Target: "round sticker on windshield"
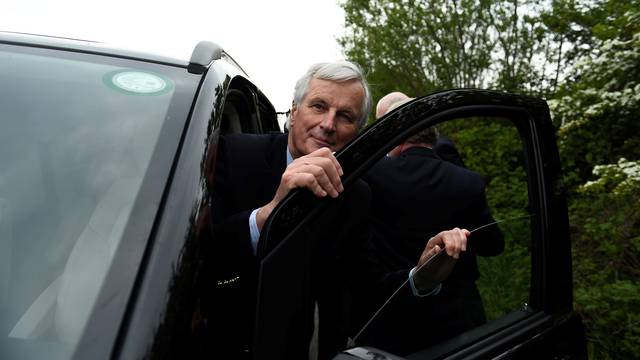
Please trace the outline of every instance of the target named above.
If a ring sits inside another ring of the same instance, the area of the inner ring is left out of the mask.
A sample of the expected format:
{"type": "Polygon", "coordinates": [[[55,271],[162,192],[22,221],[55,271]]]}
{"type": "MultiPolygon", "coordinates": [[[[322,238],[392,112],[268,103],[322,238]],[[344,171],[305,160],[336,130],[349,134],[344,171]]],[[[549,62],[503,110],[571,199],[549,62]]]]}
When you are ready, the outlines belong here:
{"type": "Polygon", "coordinates": [[[131,70],[125,70],[123,71],[119,71],[111,72],[105,75],[105,83],[115,88],[131,94],[148,95],[156,95],[166,93],[171,87],[170,81],[158,75],[146,72],[131,70]]]}

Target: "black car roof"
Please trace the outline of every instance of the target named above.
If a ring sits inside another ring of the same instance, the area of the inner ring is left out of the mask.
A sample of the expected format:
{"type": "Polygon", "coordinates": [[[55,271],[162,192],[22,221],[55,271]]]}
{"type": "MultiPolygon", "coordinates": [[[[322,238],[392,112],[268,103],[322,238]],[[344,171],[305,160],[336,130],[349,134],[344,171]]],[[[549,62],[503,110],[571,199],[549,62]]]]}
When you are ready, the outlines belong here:
{"type": "Polygon", "coordinates": [[[47,48],[126,58],[187,68],[189,72],[199,74],[203,73],[208,68],[212,61],[223,59],[230,63],[246,75],[248,75],[237,62],[218,45],[214,43],[206,41],[202,41],[196,45],[189,61],[159,55],[155,54],[123,49],[109,46],[102,43],[93,41],[33,34],[21,33],[4,31],[0,31],[0,44],[11,44],[25,46],[47,48]]]}
{"type": "Polygon", "coordinates": [[[12,44],[26,46],[56,49],[66,50],[110,56],[120,57],[147,61],[183,67],[189,66],[189,60],[182,60],[149,53],[128,50],[112,47],[102,43],[93,41],[32,34],[0,31],[0,44],[12,44]]]}

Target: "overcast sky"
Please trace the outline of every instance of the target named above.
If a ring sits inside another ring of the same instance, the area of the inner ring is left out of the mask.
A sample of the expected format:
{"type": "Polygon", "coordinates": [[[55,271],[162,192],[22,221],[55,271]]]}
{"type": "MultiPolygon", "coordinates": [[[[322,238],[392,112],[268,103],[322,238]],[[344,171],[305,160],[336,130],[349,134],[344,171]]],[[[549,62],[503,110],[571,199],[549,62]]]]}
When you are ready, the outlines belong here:
{"type": "Polygon", "coordinates": [[[344,14],[338,0],[262,0],[179,0],[175,1],[123,0],[84,1],[70,0],[4,0],[0,12],[0,30],[34,33],[99,41],[110,45],[157,53],[187,60],[198,41],[206,40],[218,43],[236,60],[270,99],[278,111],[285,111],[290,105],[295,81],[302,75],[311,64],[320,61],[330,61],[344,58],[336,39],[343,34],[344,14]]]}

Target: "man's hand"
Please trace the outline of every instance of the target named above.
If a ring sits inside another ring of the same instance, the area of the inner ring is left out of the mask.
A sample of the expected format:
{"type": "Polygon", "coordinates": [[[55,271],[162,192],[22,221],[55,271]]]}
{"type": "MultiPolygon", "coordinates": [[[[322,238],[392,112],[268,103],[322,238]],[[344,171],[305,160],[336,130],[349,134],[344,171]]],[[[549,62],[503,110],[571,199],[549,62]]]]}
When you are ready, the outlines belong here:
{"type": "Polygon", "coordinates": [[[263,225],[270,214],[279,203],[292,189],[299,188],[306,188],[313,192],[317,197],[324,197],[328,195],[334,198],[338,196],[344,189],[340,178],[343,174],[342,168],[329,148],[321,148],[307,155],[295,159],[286,169],[281,178],[280,184],[272,201],[259,209],[256,215],[256,221],[258,229],[262,230],[263,225]]]}
{"type": "Polygon", "coordinates": [[[467,238],[471,233],[465,229],[454,228],[453,230],[445,231],[441,232],[429,240],[420,258],[413,276],[415,286],[422,291],[428,291],[444,281],[449,275],[456,261],[459,257],[461,251],[466,251],[467,238]],[[424,266],[431,258],[443,250],[449,255],[436,260],[435,263],[424,266]]]}
{"type": "Polygon", "coordinates": [[[470,232],[465,229],[454,228],[454,229],[447,231],[443,231],[430,239],[427,244],[419,260],[418,267],[419,267],[435,255],[441,251],[443,247],[449,256],[458,259],[461,251],[466,251],[467,237],[470,236],[470,232]]]}

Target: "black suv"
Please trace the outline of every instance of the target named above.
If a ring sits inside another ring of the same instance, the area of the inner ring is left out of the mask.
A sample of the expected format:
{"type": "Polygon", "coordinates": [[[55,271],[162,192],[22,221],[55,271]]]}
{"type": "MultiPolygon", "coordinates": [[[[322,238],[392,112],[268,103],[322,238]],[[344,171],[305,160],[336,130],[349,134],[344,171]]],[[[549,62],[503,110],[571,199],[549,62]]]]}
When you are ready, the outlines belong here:
{"type": "MultiPolygon", "coordinates": [[[[0,359],[192,358],[198,356],[215,358],[215,348],[206,346],[208,330],[217,322],[202,315],[202,295],[207,287],[205,241],[210,241],[210,210],[218,137],[230,133],[281,132],[273,106],[229,55],[213,43],[200,42],[188,62],[113,49],[91,42],[0,32],[0,249],[0,359]]],[[[409,359],[468,358],[585,358],[584,332],[580,318],[573,313],[570,247],[566,209],[559,177],[559,159],[545,101],[506,94],[476,90],[455,90],[422,97],[400,108],[364,131],[337,155],[345,171],[344,182],[347,187],[396,144],[419,130],[436,123],[443,129],[460,129],[480,123],[489,129],[512,134],[510,143],[482,144],[483,148],[511,146],[513,157],[506,160],[486,158],[486,164],[466,163],[472,169],[491,172],[490,186],[509,186],[517,196],[507,205],[488,195],[495,217],[517,219],[499,224],[507,239],[505,253],[494,258],[478,259],[481,275],[478,285],[487,314],[487,323],[404,356],[409,359]],[[512,264],[512,274],[495,273],[496,262],[512,264]]],[[[318,219],[321,202],[302,191],[292,193],[270,218],[259,254],[262,260],[252,357],[256,359],[282,359],[290,332],[301,330],[285,326],[297,299],[314,286],[304,280],[313,258],[285,252],[301,241],[300,230],[307,223],[318,219]],[[293,268],[306,269],[296,273],[301,280],[284,283],[281,276],[293,268]]],[[[354,347],[336,356],[340,358],[382,359],[398,357],[369,347],[354,347]]],[[[473,140],[462,136],[455,139],[460,146],[473,146],[473,140]]]]}

